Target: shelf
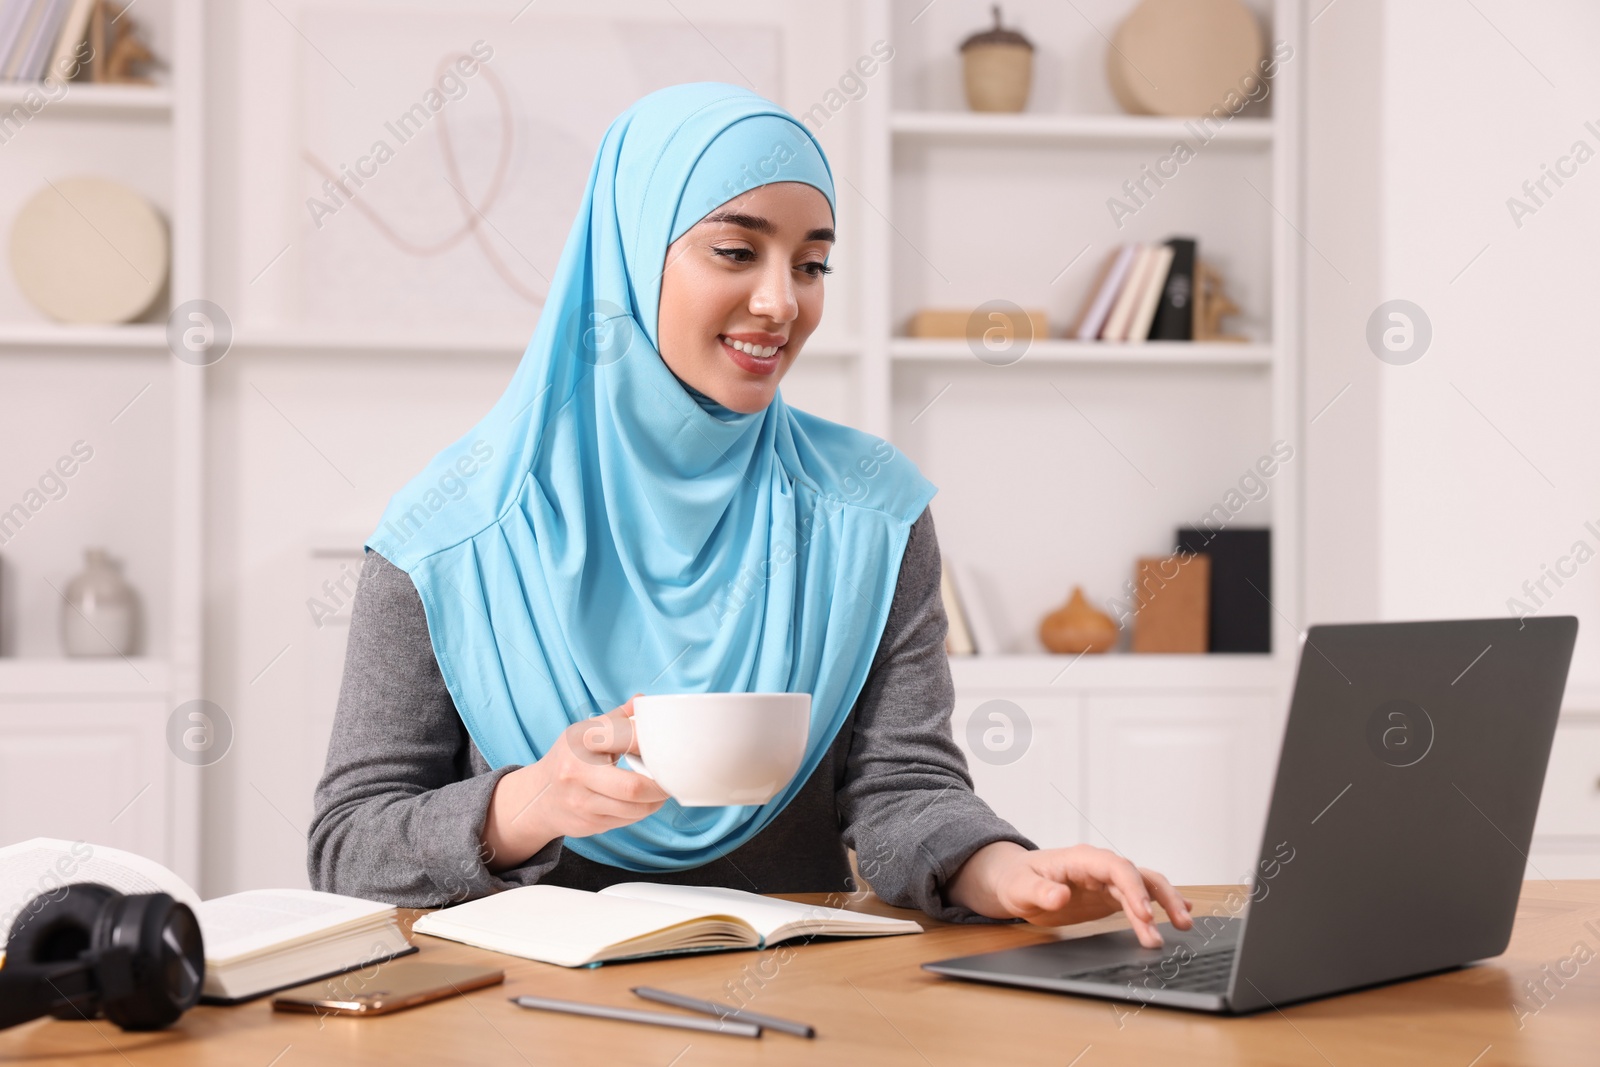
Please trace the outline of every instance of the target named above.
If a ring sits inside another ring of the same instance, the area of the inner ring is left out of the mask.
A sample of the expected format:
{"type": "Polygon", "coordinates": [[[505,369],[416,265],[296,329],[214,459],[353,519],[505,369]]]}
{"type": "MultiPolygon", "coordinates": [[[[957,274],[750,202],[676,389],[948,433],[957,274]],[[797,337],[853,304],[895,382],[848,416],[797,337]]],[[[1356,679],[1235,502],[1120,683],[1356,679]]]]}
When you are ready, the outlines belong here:
{"type": "MultiPolygon", "coordinates": [[[[1224,366],[1270,368],[1273,356],[1272,345],[1263,343],[1151,342],[1129,344],[1049,338],[1033,342],[1014,366],[1043,363],[1058,364],[1219,367],[1224,366]]],[[[965,339],[935,339],[893,338],[889,346],[890,359],[897,362],[965,362],[980,366],[992,366],[977,358],[965,339]]]]}
{"type": "MultiPolygon", "coordinates": [[[[412,334],[379,336],[335,333],[302,329],[279,331],[255,331],[235,337],[228,351],[244,351],[270,354],[307,353],[350,356],[395,356],[432,358],[458,356],[475,357],[521,358],[529,338],[496,337],[450,338],[412,334]]],[[[104,349],[167,352],[166,326],[162,323],[142,323],[122,325],[87,325],[48,323],[0,324],[0,352],[37,350],[104,349]]],[[[812,338],[801,353],[804,358],[849,359],[858,355],[862,344],[854,338],[812,338]]]]}
{"type": "MultiPolygon", "coordinates": [[[[443,357],[447,356],[506,357],[521,358],[530,338],[495,337],[453,338],[406,335],[380,336],[338,333],[302,328],[298,329],[253,331],[235,336],[231,350],[276,354],[308,352],[356,357],[375,356],[443,357]]],[[[802,357],[851,359],[859,352],[860,342],[847,338],[828,339],[812,338],[802,352],[802,357]]]]}
{"type": "MultiPolygon", "coordinates": [[[[1071,693],[1087,691],[1209,690],[1222,691],[1269,688],[1292,680],[1295,665],[1289,658],[1265,654],[1170,655],[1122,653],[1075,656],[1039,653],[1031,654],[950,656],[949,664],[957,693],[1016,691],[1071,693]]],[[[1600,684],[1568,685],[1562,704],[1562,715],[1569,720],[1600,721],[1600,684]]]]}
{"type": "Polygon", "coordinates": [[[115,696],[161,696],[169,686],[170,666],[165,660],[140,657],[112,657],[78,659],[56,658],[0,658],[0,700],[21,697],[69,698],[115,696]]]}
{"type": "Polygon", "coordinates": [[[1214,143],[1235,146],[1271,145],[1273,138],[1273,121],[1265,118],[1233,118],[1215,132],[1205,129],[1199,119],[1120,115],[1069,115],[1034,113],[1001,113],[902,111],[890,115],[890,132],[901,137],[996,140],[1020,140],[1064,144],[1109,143],[1166,148],[1180,140],[1192,145],[1214,143]]]}
{"type": "Polygon", "coordinates": [[[1228,690],[1272,688],[1288,678],[1293,663],[1271,654],[1168,655],[1121,653],[1075,656],[1042,654],[953,656],[948,659],[957,691],[992,690],[1044,690],[1064,693],[1085,690],[1228,690]]]}
{"type": "Polygon", "coordinates": [[[166,351],[166,328],[164,323],[144,323],[120,325],[93,325],[38,323],[34,324],[0,324],[0,351],[38,349],[102,349],[166,351]]]}
{"type": "MultiPolygon", "coordinates": [[[[145,120],[169,118],[172,110],[172,91],[164,86],[121,85],[67,82],[64,93],[58,88],[55,100],[47,96],[44,106],[30,117],[39,119],[57,116],[125,117],[145,120]]],[[[22,103],[32,92],[45,93],[36,83],[0,83],[0,110],[9,111],[13,106],[22,103]]]]}
{"type": "Polygon", "coordinates": [[[432,337],[422,334],[381,335],[367,334],[349,334],[312,329],[298,328],[282,330],[262,330],[235,334],[230,351],[272,354],[310,353],[362,357],[376,356],[435,357],[463,356],[474,357],[519,357],[525,350],[529,339],[509,336],[451,337],[432,337]]]}

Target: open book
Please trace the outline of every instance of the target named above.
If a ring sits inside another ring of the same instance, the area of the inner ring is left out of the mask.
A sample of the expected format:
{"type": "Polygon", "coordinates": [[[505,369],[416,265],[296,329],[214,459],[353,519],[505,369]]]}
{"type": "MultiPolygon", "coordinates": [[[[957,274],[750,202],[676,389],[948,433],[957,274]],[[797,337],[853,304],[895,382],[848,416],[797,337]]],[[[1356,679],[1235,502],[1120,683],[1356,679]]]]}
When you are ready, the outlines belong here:
{"type": "Polygon", "coordinates": [[[194,890],[171,870],[139,855],[105,846],[41,837],[0,848],[0,937],[6,936],[19,916],[37,906],[40,895],[57,895],[71,883],[98,882],[125,894],[164,892],[192,908],[202,930],[206,959],[202,1000],[210,1004],[235,1002],[414,952],[398,923],[394,906],[329,893],[298,889],[246,891],[202,902],[194,890]]]}
{"type": "Polygon", "coordinates": [[[677,953],[765,947],[794,938],[818,935],[860,937],[923,932],[918,922],[775,899],[734,889],[637,882],[615,884],[596,893],[544,884],[519,887],[426,914],[415,921],[413,931],[517,956],[569,967],[596,966],[600,963],[677,953]]]}

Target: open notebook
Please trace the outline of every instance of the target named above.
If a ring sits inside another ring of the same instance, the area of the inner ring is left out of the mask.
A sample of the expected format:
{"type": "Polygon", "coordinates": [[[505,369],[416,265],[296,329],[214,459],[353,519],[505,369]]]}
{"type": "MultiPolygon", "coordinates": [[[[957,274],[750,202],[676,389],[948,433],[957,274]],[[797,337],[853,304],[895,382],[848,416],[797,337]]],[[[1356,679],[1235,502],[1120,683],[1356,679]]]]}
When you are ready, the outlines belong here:
{"type": "Polygon", "coordinates": [[[596,966],[600,963],[679,953],[765,947],[794,938],[810,936],[864,937],[923,932],[917,922],[781,900],[728,888],[630,882],[610,886],[596,893],[543,884],[520,887],[426,914],[415,921],[412,931],[453,940],[477,947],[568,967],[596,966]]]}
{"type": "Polygon", "coordinates": [[[395,906],[305,889],[252,890],[203,902],[186,882],[165,866],[135,854],[105,846],[40,837],[0,849],[0,937],[6,937],[17,918],[43,894],[58,894],[67,883],[99,882],[125,894],[165,892],[192,909],[201,927],[206,959],[202,999],[208,1003],[232,1003],[417,951],[401,931],[395,906]]]}

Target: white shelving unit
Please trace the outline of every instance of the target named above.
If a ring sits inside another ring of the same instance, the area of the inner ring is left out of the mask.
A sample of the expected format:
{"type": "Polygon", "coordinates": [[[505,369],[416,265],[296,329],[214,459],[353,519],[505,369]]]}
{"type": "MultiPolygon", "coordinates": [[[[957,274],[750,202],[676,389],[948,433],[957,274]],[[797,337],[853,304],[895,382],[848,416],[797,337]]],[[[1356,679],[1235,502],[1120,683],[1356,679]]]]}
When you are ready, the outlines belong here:
{"type": "MultiPolygon", "coordinates": [[[[1054,77],[1049,65],[1102,63],[1105,43],[1083,19],[1099,17],[1107,34],[1121,15],[1079,14],[1064,4],[1008,4],[1004,17],[1035,41],[1035,94],[1024,114],[982,114],[960,110],[957,44],[988,21],[987,5],[874,0],[865,7],[863,40],[894,42],[893,75],[881,77],[862,100],[863,352],[859,372],[864,426],[893,440],[941,489],[933,505],[946,555],[987,566],[1007,633],[1002,650],[950,660],[958,698],[953,724],[981,796],[1043,846],[1100,843],[1189,882],[1235,880],[1252,864],[1298,640],[1300,551],[1298,472],[1286,468],[1272,486],[1270,513],[1242,523],[1273,528],[1273,654],[1055,657],[1039,649],[1032,630],[1079,578],[1060,558],[1113,559],[1100,581],[1084,577],[1092,600],[1118,593],[1110,574],[1131,576],[1135,555],[1157,554],[1174,527],[1194,522],[1207,499],[1238,479],[1240,437],[1262,452],[1275,440],[1300,440],[1299,68],[1285,63],[1273,81],[1270,116],[1239,116],[1200,137],[1197,120],[1118,114],[1103,87],[1054,77]],[[1175,233],[1198,236],[1202,257],[1219,260],[1243,309],[1250,343],[1084,343],[1059,336],[1100,260],[1122,241],[1159,241],[1175,233]],[[906,321],[918,307],[974,307],[991,298],[1049,310],[1052,330],[1006,367],[984,364],[964,342],[904,337],[906,321]],[[1121,231],[1100,205],[1123,181],[1180,141],[1204,145],[1190,168],[1121,231]],[[1092,426],[1080,464],[1050,449],[1039,425],[1081,430],[1092,426]],[[1036,529],[1058,529],[1070,509],[1088,533],[1063,538],[1052,559],[1036,529]],[[1205,397],[1215,412],[1184,408],[1185,391],[1205,397]],[[1137,515],[1099,506],[1124,499],[1141,502],[1137,515]],[[1061,495],[1080,494],[1090,508],[1065,508],[1061,495]],[[943,425],[926,416],[957,404],[943,425]],[[1163,462],[1173,450],[1188,453],[1183,463],[1163,462]]],[[[1301,4],[1279,0],[1257,6],[1271,40],[1301,41],[1301,4]]]]}
{"type": "MultiPolygon", "coordinates": [[[[342,334],[319,330],[250,331],[235,337],[230,351],[261,354],[314,353],[343,356],[390,356],[436,359],[464,356],[518,359],[527,348],[528,338],[498,337],[437,337],[414,334],[388,335],[342,334]]],[[[805,352],[806,359],[853,360],[860,352],[860,342],[848,338],[831,340],[825,338],[808,340],[805,352]]],[[[164,348],[166,339],[163,333],[154,342],[164,348]]],[[[4,335],[0,333],[0,345],[4,344],[4,335]]]]}
{"type": "Polygon", "coordinates": [[[1020,139],[1068,144],[1090,144],[1100,142],[1135,144],[1166,148],[1176,139],[1191,140],[1202,134],[1223,145],[1269,145],[1274,137],[1272,120],[1253,118],[1236,118],[1213,133],[1197,126],[1196,120],[1150,116],[1039,114],[1035,113],[991,113],[927,111],[901,111],[889,115],[890,132],[902,138],[968,138],[979,141],[998,141],[1020,139]]]}
{"type": "MultiPolygon", "coordinates": [[[[63,92],[53,94],[45,109],[56,115],[81,115],[131,117],[165,121],[171,118],[174,96],[169,86],[102,85],[104,84],[69,84],[63,92]]],[[[35,90],[26,83],[0,83],[0,109],[10,109],[13,105],[32,101],[35,90]]]]}
{"type": "Polygon", "coordinates": [[[0,352],[18,354],[85,349],[163,353],[167,351],[164,324],[149,323],[109,326],[68,324],[0,323],[0,352]]]}
{"type": "MultiPolygon", "coordinates": [[[[1147,342],[1141,343],[1081,342],[1057,338],[1034,340],[1016,366],[1026,363],[1187,367],[1231,366],[1254,367],[1270,371],[1273,359],[1272,346],[1264,344],[1199,344],[1180,342],[1147,342]]],[[[947,361],[970,365],[976,358],[965,340],[922,339],[897,337],[888,341],[889,359],[896,361],[947,361]]]]}
{"type": "MultiPolygon", "coordinates": [[[[140,587],[146,619],[142,654],[129,658],[68,659],[34,641],[21,655],[0,656],[0,841],[47,834],[128,848],[164,862],[193,883],[200,874],[201,769],[177,759],[167,745],[168,717],[180,704],[201,697],[204,370],[174,359],[167,349],[165,319],[170,307],[205,294],[203,105],[204,11],[201,0],[158,0],[135,11],[166,64],[167,84],[153,86],[67,85],[14,133],[5,147],[7,173],[0,180],[8,199],[66,171],[121,177],[154,198],[169,223],[172,255],[167,299],[141,322],[116,327],[50,323],[17,303],[0,312],[0,369],[7,401],[22,411],[49,413],[52,432],[106,434],[92,442],[116,457],[96,461],[138,471],[155,491],[118,520],[95,516],[90,524],[117,531],[106,547],[160,578],[156,587],[140,587]],[[95,393],[96,379],[115,375],[142,382],[159,397],[165,424],[142,437],[117,438],[95,393]]],[[[68,577],[81,562],[82,536],[56,511],[40,511],[0,549],[10,575],[68,577]]],[[[8,622],[37,635],[56,632],[53,604],[35,599],[26,618],[14,611],[8,622]]],[[[9,110],[30,92],[28,85],[0,85],[0,109],[9,110]]]]}
{"type": "MultiPolygon", "coordinates": [[[[1299,66],[1286,62],[1274,76],[1270,117],[1242,116],[1205,128],[1205,137],[1229,156],[1262,160],[1271,184],[1250,195],[1264,243],[1250,252],[1269,266],[1264,306],[1245,307],[1245,316],[1267,322],[1267,335],[1248,343],[1101,343],[1060,338],[1063,316],[1052,319],[1052,337],[1035,339],[1017,362],[989,367],[961,340],[912,339],[903,335],[904,321],[916,306],[898,297],[890,281],[918,268],[922,253],[909,238],[898,193],[908,171],[924,171],[954,157],[922,158],[913,150],[932,141],[966,154],[958,166],[974,166],[1002,199],[1014,174],[998,165],[985,168],[986,152],[996,145],[1020,143],[1029,156],[1007,155],[1003,164],[1031,163],[1034,169],[1089,170],[1112,196],[1129,167],[1179,140],[1197,144],[1200,119],[1029,110],[1018,114],[975,113],[946,107],[959,88],[929,82],[960,78],[953,56],[961,37],[987,19],[983,5],[949,5],[946,12],[899,0],[873,0],[864,11],[863,39],[895,41],[894,78],[883,77],[861,101],[864,116],[860,197],[865,203],[863,332],[860,374],[864,425],[903,446],[927,471],[928,465],[896,423],[897,407],[917,403],[914,375],[937,372],[940,382],[974,382],[1023,397],[1044,387],[1038,375],[1082,369],[1103,376],[1126,370],[1117,384],[1135,398],[1170,375],[1218,373],[1224,383],[1241,382],[1262,400],[1263,447],[1274,440],[1296,441],[1299,433],[1299,296],[1301,253],[1295,230],[1299,197],[1299,66]],[[916,48],[927,43],[942,49],[936,55],[916,48]]],[[[1280,671],[1293,655],[1299,604],[1299,486],[1295,471],[1286,470],[1273,487],[1275,654],[1265,658],[1280,671]]],[[[1045,76],[1039,65],[1060,60],[1063,53],[1099,55],[1106,47],[1076,14],[1037,3],[1010,7],[1005,14],[1038,42],[1035,83],[1045,76]],[[1052,40],[1047,34],[1059,25],[1075,24],[1073,41],[1052,40]]],[[[1158,232],[1110,229],[1048,235],[1063,247],[1063,261],[1085,246],[1076,277],[1082,286],[1098,260],[1122,240],[1153,240],[1170,232],[1199,232],[1203,259],[1216,232],[1236,221],[1185,217],[1158,232]]],[[[1271,38],[1300,42],[1301,5],[1293,0],[1273,0],[1257,6],[1271,38]]],[[[1039,241],[1035,232],[998,233],[986,251],[1001,259],[1014,244],[1039,241]]],[[[1013,297],[1001,262],[989,296],[1033,306],[1020,292],[1013,297]]],[[[959,485],[941,486],[935,509],[960,508],[959,485]]],[[[924,289],[927,306],[961,306],[958,300],[924,289]]],[[[1016,513],[1000,520],[1026,519],[1029,500],[1019,499],[1016,513]]],[[[1218,487],[1225,487],[1235,470],[1219,468],[1218,487]]],[[[1174,507],[1172,525],[1195,517],[1174,507]]],[[[1076,306],[1077,297],[1056,302],[1062,311],[1076,306]]],[[[939,177],[918,173],[914,180],[929,185],[939,177]]],[[[1004,656],[996,662],[1028,662],[1027,657],[1004,656]]]]}

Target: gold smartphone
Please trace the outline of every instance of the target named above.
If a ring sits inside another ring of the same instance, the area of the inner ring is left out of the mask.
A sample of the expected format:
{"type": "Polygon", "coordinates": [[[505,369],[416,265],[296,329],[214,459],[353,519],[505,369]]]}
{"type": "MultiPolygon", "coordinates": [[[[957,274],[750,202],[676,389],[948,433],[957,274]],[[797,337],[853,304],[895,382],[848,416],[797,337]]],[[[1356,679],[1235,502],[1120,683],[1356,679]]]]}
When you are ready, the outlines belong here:
{"type": "Polygon", "coordinates": [[[377,966],[375,975],[357,971],[282,991],[274,997],[272,1005],[275,1010],[334,1015],[374,1016],[390,1013],[503,982],[504,970],[476,966],[403,961],[377,966]]]}

